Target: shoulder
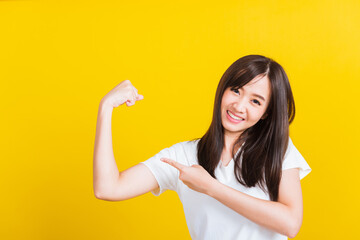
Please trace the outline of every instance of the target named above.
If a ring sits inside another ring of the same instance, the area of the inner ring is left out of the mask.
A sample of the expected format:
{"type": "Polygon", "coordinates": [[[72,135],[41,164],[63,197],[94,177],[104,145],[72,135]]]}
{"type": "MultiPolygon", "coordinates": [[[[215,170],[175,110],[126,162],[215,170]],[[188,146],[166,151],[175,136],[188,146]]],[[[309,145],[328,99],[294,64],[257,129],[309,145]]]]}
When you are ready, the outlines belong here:
{"type": "Polygon", "coordinates": [[[199,141],[199,139],[195,139],[195,140],[184,141],[174,144],[168,148],[174,160],[182,163],[188,165],[196,164],[197,162],[197,145],[199,141]]]}
{"type": "Polygon", "coordinates": [[[197,145],[200,139],[193,139],[195,140],[184,141],[176,143],[169,147],[170,148],[176,150],[193,150],[197,148],[197,145]]]}
{"type": "Polygon", "coordinates": [[[288,143],[287,150],[286,150],[284,158],[284,162],[289,159],[304,159],[300,152],[299,151],[295,146],[291,138],[289,136],[288,143]]]}
{"type": "Polygon", "coordinates": [[[299,170],[300,179],[304,178],[309,172],[310,174],[311,169],[307,162],[299,151],[295,146],[291,138],[289,136],[289,139],[287,149],[284,158],[282,166],[282,170],[290,169],[294,168],[298,168],[299,170]]]}

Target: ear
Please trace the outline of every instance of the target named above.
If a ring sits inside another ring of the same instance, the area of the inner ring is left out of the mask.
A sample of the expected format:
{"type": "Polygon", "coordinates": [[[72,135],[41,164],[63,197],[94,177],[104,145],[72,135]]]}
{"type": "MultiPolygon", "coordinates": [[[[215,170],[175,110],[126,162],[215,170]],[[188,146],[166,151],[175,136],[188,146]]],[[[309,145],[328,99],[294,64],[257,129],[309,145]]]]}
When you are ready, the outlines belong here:
{"type": "Polygon", "coordinates": [[[265,119],[268,115],[269,114],[265,113],[264,114],[261,118],[262,120],[265,119]]]}

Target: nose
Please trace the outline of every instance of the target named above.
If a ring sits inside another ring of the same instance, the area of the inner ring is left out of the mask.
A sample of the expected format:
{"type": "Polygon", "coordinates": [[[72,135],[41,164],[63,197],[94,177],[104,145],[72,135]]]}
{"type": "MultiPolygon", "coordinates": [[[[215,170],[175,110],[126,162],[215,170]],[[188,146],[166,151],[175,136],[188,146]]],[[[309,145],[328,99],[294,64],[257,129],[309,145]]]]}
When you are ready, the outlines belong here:
{"type": "Polygon", "coordinates": [[[237,112],[240,113],[245,113],[246,111],[246,104],[244,100],[242,99],[234,103],[234,107],[237,112]]]}

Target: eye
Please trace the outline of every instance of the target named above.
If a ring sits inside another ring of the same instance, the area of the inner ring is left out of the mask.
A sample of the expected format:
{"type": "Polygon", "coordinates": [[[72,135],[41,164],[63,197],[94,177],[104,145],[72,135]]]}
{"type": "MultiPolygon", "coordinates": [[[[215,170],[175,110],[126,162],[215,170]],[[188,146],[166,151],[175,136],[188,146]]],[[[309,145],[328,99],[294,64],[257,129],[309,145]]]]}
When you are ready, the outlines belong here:
{"type": "Polygon", "coordinates": [[[232,91],[238,94],[239,94],[239,90],[237,89],[231,89],[232,91]]]}
{"type": "Polygon", "coordinates": [[[260,106],[261,105],[259,101],[255,99],[254,98],[253,102],[258,105],[260,106]]]}

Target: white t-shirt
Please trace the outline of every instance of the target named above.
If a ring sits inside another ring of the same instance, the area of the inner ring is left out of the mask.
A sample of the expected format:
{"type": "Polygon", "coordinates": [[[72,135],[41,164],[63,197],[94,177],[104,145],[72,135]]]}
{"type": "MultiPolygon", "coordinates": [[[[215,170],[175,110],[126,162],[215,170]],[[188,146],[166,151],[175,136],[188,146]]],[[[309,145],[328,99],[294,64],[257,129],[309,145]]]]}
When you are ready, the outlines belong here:
{"type": "MultiPolygon", "coordinates": [[[[168,148],[161,150],[158,154],[143,162],[151,171],[155,177],[159,185],[158,189],[152,192],[156,197],[166,190],[171,190],[176,191],[183,205],[187,225],[192,239],[197,240],[271,240],[280,240],[287,239],[287,236],[272,231],[249,220],[230,208],[213,198],[205,194],[192,190],[179,179],[179,171],[175,168],[159,160],[163,157],[169,158],[178,162],[184,165],[190,166],[194,164],[198,164],[197,155],[197,144],[199,140],[187,141],[178,143],[168,148]]],[[[215,170],[215,175],[220,182],[237,190],[257,198],[269,200],[269,195],[261,190],[258,186],[250,188],[245,187],[236,180],[234,173],[234,162],[232,159],[227,166],[223,166],[221,160],[215,170]]],[[[282,169],[299,168],[300,179],[306,176],[311,170],[309,166],[305,160],[289,139],[288,147],[283,164],[282,169]]]]}

